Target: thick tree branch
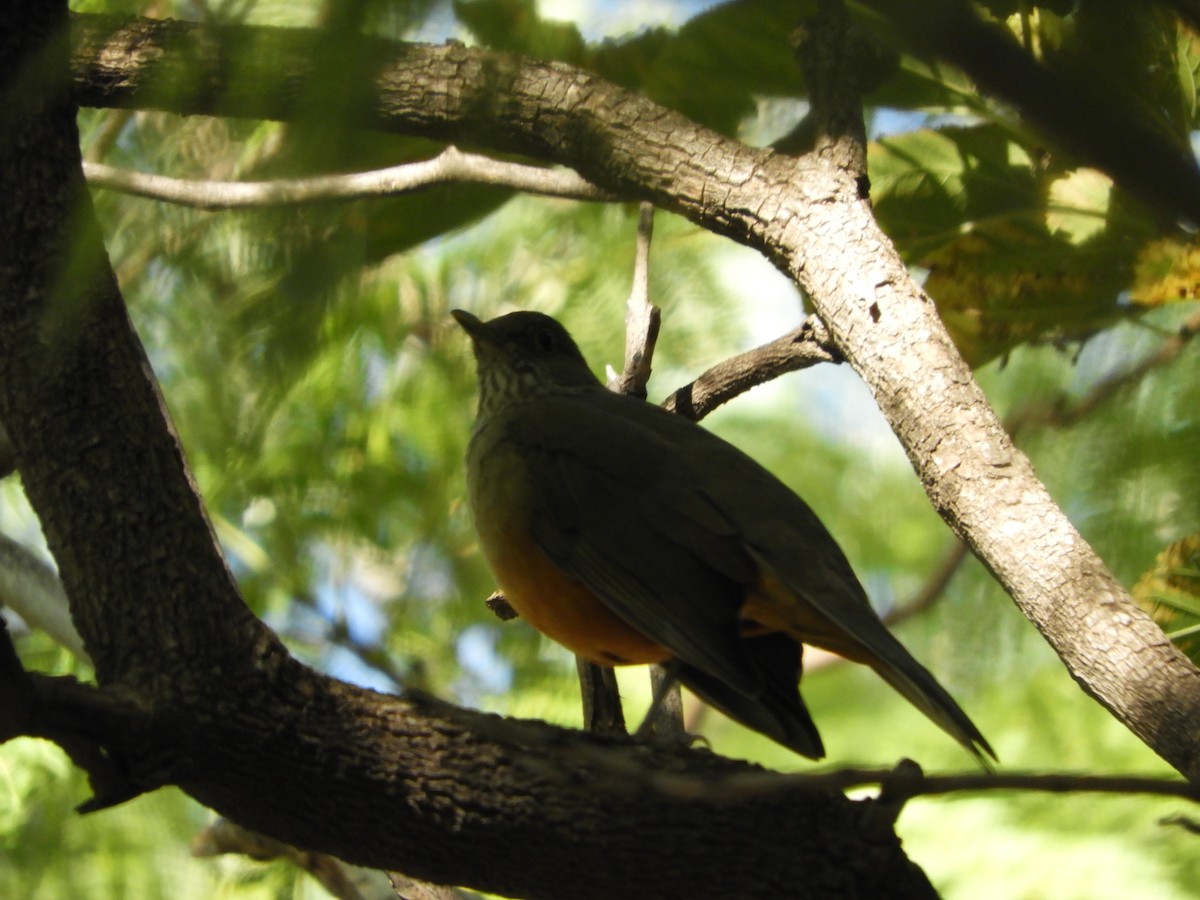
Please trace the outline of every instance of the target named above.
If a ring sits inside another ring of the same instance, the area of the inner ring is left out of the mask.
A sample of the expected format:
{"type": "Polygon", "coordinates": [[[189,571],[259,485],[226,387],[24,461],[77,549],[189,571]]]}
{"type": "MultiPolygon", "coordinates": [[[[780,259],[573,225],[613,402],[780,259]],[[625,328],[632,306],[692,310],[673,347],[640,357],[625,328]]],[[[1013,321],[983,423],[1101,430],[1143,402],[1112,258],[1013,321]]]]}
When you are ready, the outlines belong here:
{"type": "Polygon", "coordinates": [[[780,777],[708,754],[596,736],[460,710],[426,697],[388,698],[332,681],[290,662],[266,680],[243,669],[234,683],[210,694],[211,712],[186,696],[174,711],[131,702],[127,691],[33,678],[33,732],[71,746],[106,747],[103,758],[77,757],[103,792],[87,808],[96,809],[162,783],[177,783],[194,796],[244,825],[300,847],[319,848],[351,863],[396,869],[435,882],[459,882],[507,895],[537,897],[635,897],[776,897],[879,896],[896,877],[900,896],[933,896],[918,872],[905,863],[894,838],[867,831],[872,804],[838,798],[836,791],[798,787],[805,800],[765,792],[753,776],[780,777]],[[739,835],[722,838],[723,853],[714,859],[710,837],[728,829],[739,835]],[[744,872],[738,861],[768,859],[769,871],[744,872]]]}

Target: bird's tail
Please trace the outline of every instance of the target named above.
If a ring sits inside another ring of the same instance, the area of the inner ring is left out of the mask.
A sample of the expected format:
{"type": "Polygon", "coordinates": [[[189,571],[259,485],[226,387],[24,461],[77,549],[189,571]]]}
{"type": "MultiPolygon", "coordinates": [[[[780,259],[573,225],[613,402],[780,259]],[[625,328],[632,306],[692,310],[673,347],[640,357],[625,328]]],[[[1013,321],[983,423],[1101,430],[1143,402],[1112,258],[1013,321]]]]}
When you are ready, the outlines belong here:
{"type": "Polygon", "coordinates": [[[985,769],[990,768],[990,761],[998,761],[995,753],[989,743],[959,705],[937,681],[932,674],[919,663],[889,634],[888,646],[881,651],[880,646],[872,646],[871,653],[863,658],[879,675],[912,704],[973,754],[985,769]]]}
{"type": "Polygon", "coordinates": [[[887,629],[875,612],[845,559],[829,539],[832,549],[824,555],[825,568],[793,571],[789,584],[760,556],[761,580],[743,608],[743,615],[770,628],[786,632],[797,641],[816,646],[871,667],[898,692],[968,750],[986,768],[997,757],[987,741],[947,691],[934,678],[887,629]],[[824,584],[811,585],[818,574],[824,575],[824,584]]]}
{"type": "Polygon", "coordinates": [[[737,689],[702,670],[676,659],[669,666],[679,680],[707,703],[741,724],[770,738],[799,754],[814,759],[824,757],[824,748],[818,732],[799,694],[801,646],[785,634],[777,632],[744,639],[748,663],[760,679],[760,689],[752,694],[737,689]]]}

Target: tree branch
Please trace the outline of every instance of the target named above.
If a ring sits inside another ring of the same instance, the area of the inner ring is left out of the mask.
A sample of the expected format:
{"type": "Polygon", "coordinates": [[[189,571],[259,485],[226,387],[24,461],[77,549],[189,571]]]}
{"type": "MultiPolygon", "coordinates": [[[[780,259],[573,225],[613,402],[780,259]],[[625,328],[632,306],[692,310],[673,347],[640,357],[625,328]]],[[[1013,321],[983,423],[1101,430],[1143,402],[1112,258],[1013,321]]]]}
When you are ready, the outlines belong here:
{"type": "Polygon", "coordinates": [[[398,873],[388,873],[351,867],[330,856],[293,847],[268,836],[245,829],[226,819],[220,818],[202,830],[191,844],[192,856],[203,858],[227,854],[238,854],[261,862],[281,858],[310,874],[335,900],[366,900],[370,898],[399,896],[408,900],[468,900],[479,895],[416,881],[398,873]]]}
{"type": "Polygon", "coordinates": [[[904,861],[894,837],[862,834],[870,806],[810,790],[803,809],[763,791],[731,796],[724,787],[759,772],[752,766],[668,745],[648,745],[460,710],[427,697],[391,698],[349,687],[287,662],[279,677],[265,680],[246,670],[208,700],[218,704],[206,718],[191,698],[172,711],[131,701],[126,691],[34,677],[34,732],[71,748],[103,747],[103,756],[72,756],[90,772],[99,792],[84,808],[97,809],[162,783],[177,783],[202,802],[291,845],[322,850],[350,863],[404,871],[408,877],[437,882],[459,882],[506,895],[537,897],[665,897],[680,889],[698,897],[791,897],[870,896],[886,889],[890,877],[910,896],[933,896],[916,870],[904,861]],[[715,828],[740,833],[722,841],[726,856],[713,860],[708,840],[715,828]],[[772,857],[770,872],[748,874],[730,860],[759,859],[772,857]],[[860,866],[881,867],[860,887],[860,866]]]}
{"type": "Polygon", "coordinates": [[[543,168],[506,162],[475,154],[464,153],[451,146],[432,159],[368,172],[255,182],[224,182],[188,180],[124,170],[96,162],[85,162],[82,168],[91,186],[205,210],[258,208],[395,196],[446,182],[468,182],[509,188],[535,194],[581,200],[610,200],[617,199],[569,170],[543,168]]]}
{"type": "Polygon", "coordinates": [[[718,407],[752,388],[791,372],[800,370],[822,362],[841,362],[841,356],[830,340],[823,324],[816,316],[809,316],[799,328],[761,346],[722,361],[708,369],[692,382],[679,388],[662,402],[664,408],[698,421],[718,407]]]}
{"type": "Polygon", "coordinates": [[[1039,425],[1055,428],[1066,428],[1082,421],[1124,389],[1137,384],[1151,372],[1174,361],[1191,340],[1200,334],[1200,312],[1189,318],[1153,352],[1126,371],[1115,373],[1103,379],[1073,405],[1068,406],[1065,396],[1049,403],[1044,403],[1016,410],[1009,421],[1009,430],[1014,436],[1029,427],[1039,425]]]}
{"type": "MultiPolygon", "coordinates": [[[[652,238],[654,207],[644,202],[639,211],[634,268],[630,293],[626,305],[626,325],[625,358],[622,372],[618,374],[611,365],[607,366],[607,385],[610,390],[639,397],[644,400],[660,324],[660,311],[649,300],[649,257],[652,238]]],[[[613,670],[577,657],[576,661],[583,695],[584,721],[589,730],[626,730],[617,681],[613,670]]],[[[641,738],[652,732],[662,736],[678,737],[682,730],[682,701],[678,685],[667,682],[668,677],[656,666],[651,668],[651,685],[657,702],[652,702],[649,713],[636,733],[641,738]]]]}
{"type": "Polygon", "coordinates": [[[784,791],[810,792],[845,791],[872,785],[880,785],[894,803],[921,796],[938,796],[1006,791],[1049,793],[1090,793],[1173,797],[1200,803],[1200,787],[1185,780],[1144,776],[1022,772],[927,775],[912,761],[904,760],[894,769],[840,769],[823,773],[797,773],[768,781],[755,774],[731,781],[717,791],[724,796],[784,791]]]}
{"type": "MultiPolygon", "coordinates": [[[[1030,427],[1068,428],[1082,421],[1124,389],[1136,385],[1151,372],[1175,360],[1188,343],[1200,333],[1200,312],[1190,317],[1152,352],[1129,369],[1101,379],[1088,393],[1071,405],[1065,395],[1015,410],[1006,420],[1006,428],[1015,441],[1030,427]]],[[[968,549],[961,541],[955,541],[921,588],[912,598],[888,611],[883,618],[889,627],[924,612],[943,594],[953,576],[967,557],[968,549]]],[[[804,671],[808,672],[843,661],[840,656],[813,648],[804,658],[804,671]]]]}
{"type": "MultiPolygon", "coordinates": [[[[869,829],[870,806],[816,792],[800,804],[778,792],[709,802],[703,793],[750,768],[701,753],[642,746],[459,710],[415,693],[394,699],[336,682],[301,667],[246,610],[222,561],[103,254],[83,185],[73,107],[52,93],[2,108],[0,244],[6,254],[0,298],[0,417],[9,426],[21,474],[43,523],[103,688],[124,703],[108,724],[101,706],[87,725],[123,761],[136,787],[168,776],[197,798],[252,828],[354,861],[525,896],[931,896],[933,891],[894,841],[869,829]],[[665,791],[655,779],[665,772],[693,778],[695,793],[665,791]],[[722,854],[710,850],[713,833],[721,834],[722,854]]],[[[454,140],[467,133],[483,144],[570,165],[609,191],[646,198],[759,249],[807,290],[836,344],[869,384],[939,509],[971,542],[1084,683],[1180,771],[1197,774],[1198,676],[1136,610],[1058,510],[998,425],[932,310],[872,218],[854,177],[825,158],[794,159],[747,148],[569,66],[526,62],[462,47],[428,48],[372,42],[364,91],[347,115],[369,126],[454,140]]],[[[282,119],[301,112],[296,85],[311,68],[311,35],[265,29],[210,29],[192,25],[79,19],[76,31],[77,95],[102,103],[282,119]],[[253,78],[261,60],[276,74],[253,78]]],[[[27,58],[61,24],[62,6],[34,3],[0,22],[0,68],[7,97],[48,86],[13,85],[27,58]]]]}
{"type": "MultiPolygon", "coordinates": [[[[650,301],[649,267],[655,209],[652,204],[644,202],[640,206],[637,233],[635,261],[630,293],[626,303],[625,328],[625,358],[621,375],[608,368],[608,386],[613,390],[646,399],[648,383],[661,324],[661,310],[650,301]]],[[[651,737],[661,740],[685,740],[681,686],[669,667],[651,665],[650,670],[651,703],[642,723],[634,734],[640,737],[651,737]]]]}
{"type": "MultiPolygon", "coordinates": [[[[926,612],[943,596],[951,581],[969,555],[967,545],[956,539],[952,543],[934,569],[916,593],[905,602],[889,609],[882,617],[885,624],[891,627],[926,612]]],[[[845,662],[844,658],[834,653],[817,648],[807,648],[803,660],[803,670],[806,674],[833,665],[845,662]]]]}

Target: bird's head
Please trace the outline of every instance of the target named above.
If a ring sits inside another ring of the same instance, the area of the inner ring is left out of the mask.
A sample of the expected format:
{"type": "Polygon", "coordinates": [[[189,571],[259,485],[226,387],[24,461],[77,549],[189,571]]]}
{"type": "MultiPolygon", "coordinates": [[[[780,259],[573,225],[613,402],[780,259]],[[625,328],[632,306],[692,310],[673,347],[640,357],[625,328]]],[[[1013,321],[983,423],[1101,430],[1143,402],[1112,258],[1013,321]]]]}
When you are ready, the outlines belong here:
{"type": "Polygon", "coordinates": [[[485,322],[464,310],[453,310],[452,315],[471,338],[477,362],[480,391],[480,416],[487,416],[508,405],[551,394],[574,393],[603,387],[590,370],[580,350],[565,328],[549,316],[531,311],[513,312],[485,322]]]}

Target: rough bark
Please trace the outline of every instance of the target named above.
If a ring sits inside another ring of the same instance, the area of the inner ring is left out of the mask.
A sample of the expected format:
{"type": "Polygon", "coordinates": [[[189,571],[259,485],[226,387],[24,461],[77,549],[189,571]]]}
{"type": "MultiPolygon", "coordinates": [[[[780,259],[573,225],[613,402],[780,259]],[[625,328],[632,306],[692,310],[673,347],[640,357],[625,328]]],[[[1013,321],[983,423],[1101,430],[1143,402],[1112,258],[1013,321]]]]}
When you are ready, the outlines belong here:
{"type": "MultiPolygon", "coordinates": [[[[898,436],[935,507],[996,576],[1060,656],[1079,684],[1181,773],[1200,778],[1200,673],[1135,605],[1049,496],[1024,455],[1013,446],[942,326],[932,302],[912,280],[887,237],[877,227],[859,181],[844,165],[816,153],[797,158],[748,147],[578,69],[465,48],[364,42],[360,109],[346,113],[364,127],[462,141],[569,165],[601,187],[626,197],[646,199],[757,249],[804,288],[842,355],[859,371],[898,436]]],[[[227,33],[182,23],[85,19],[77,21],[74,66],[76,95],[83,104],[167,109],[184,114],[291,116],[307,69],[311,37],[297,31],[258,29],[227,33]],[[270,70],[243,78],[253,59],[270,60],[270,70]],[[262,86],[262,94],[250,93],[243,82],[262,86]]]]}

